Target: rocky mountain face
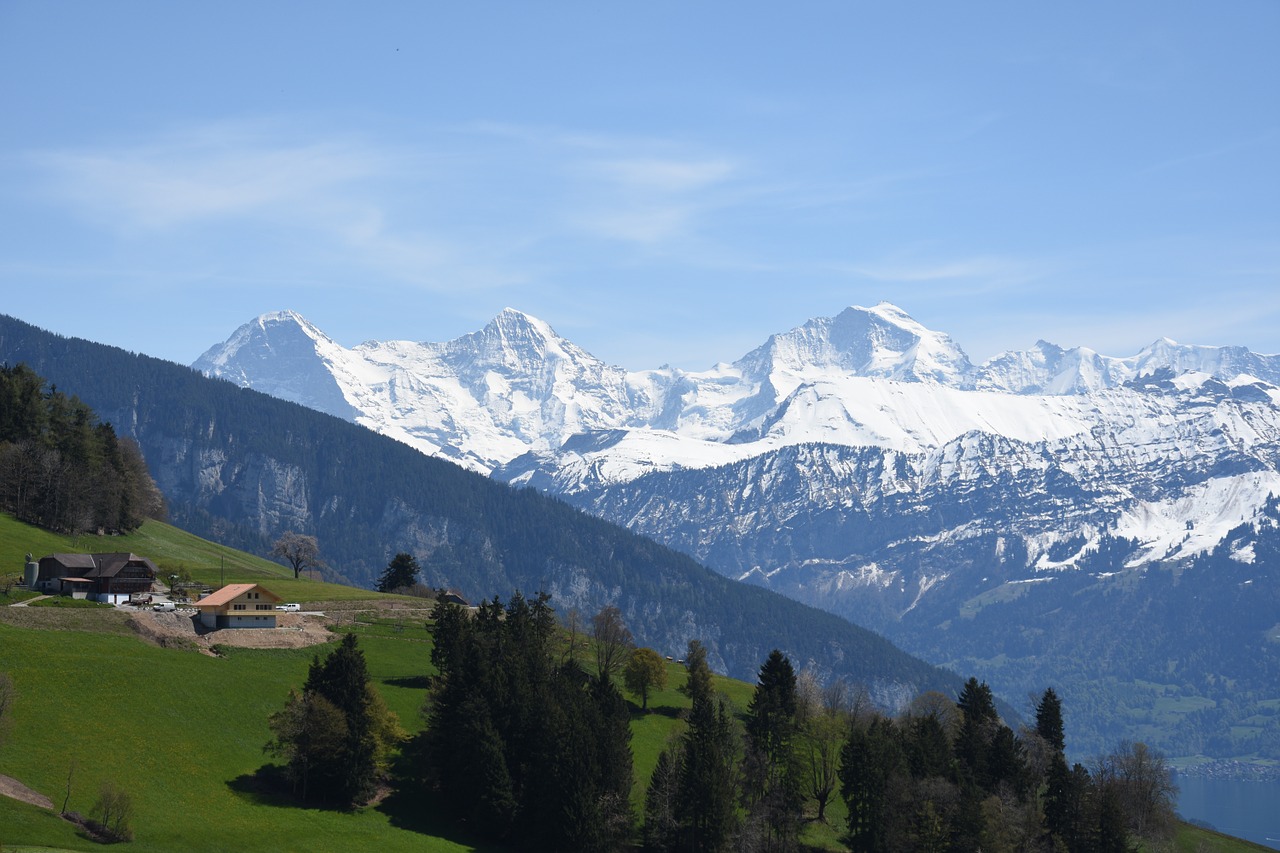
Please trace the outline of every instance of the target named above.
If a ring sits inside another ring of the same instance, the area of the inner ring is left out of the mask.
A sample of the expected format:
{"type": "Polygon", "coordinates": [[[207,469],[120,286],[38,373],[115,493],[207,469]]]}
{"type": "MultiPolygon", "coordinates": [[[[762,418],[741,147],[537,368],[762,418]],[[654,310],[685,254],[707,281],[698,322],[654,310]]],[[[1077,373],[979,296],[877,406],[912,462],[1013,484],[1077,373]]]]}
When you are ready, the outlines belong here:
{"type": "MultiPolygon", "coordinates": [[[[731,577],[773,589],[882,631],[907,648],[967,672],[981,666],[994,685],[1015,696],[1069,673],[1078,685],[1060,685],[1066,696],[1097,705],[1092,686],[1114,678],[1138,680],[1220,706],[1222,671],[1199,672],[1191,640],[1162,651],[1134,641],[1153,603],[1191,607],[1218,578],[1240,586],[1236,611],[1261,612],[1276,597],[1275,566],[1263,557],[1274,534],[1274,495],[1280,495],[1280,358],[1233,347],[1186,346],[1164,339],[1125,359],[1045,343],[974,365],[949,336],[925,328],[893,305],[849,309],[778,334],[738,360],[699,373],[671,369],[630,372],[607,366],[529,316],[508,309],[481,331],[446,343],[371,342],[345,350],[295,314],[264,315],[203,356],[196,369],[336,414],[514,484],[530,485],[678,549],[731,577]],[[1129,651],[1081,671],[1072,660],[1083,648],[1077,608],[1089,606],[1098,631],[1129,651]],[[1026,640],[999,656],[990,650],[996,636],[1026,640]]],[[[1236,653],[1265,662],[1238,672],[1265,711],[1280,686],[1261,677],[1280,652],[1274,621],[1242,636],[1236,653]]],[[[1280,755],[1280,718],[1260,712],[1247,735],[1280,755]]],[[[1190,719],[1208,706],[1191,702],[1181,717],[1143,723],[1161,730],[1195,729],[1190,719]]],[[[1162,695],[1134,695],[1109,710],[1120,715],[1162,695]]],[[[1201,750],[1193,732],[1169,747],[1177,753],[1201,750]]],[[[1245,748],[1238,737],[1219,751],[1245,748]]]]}

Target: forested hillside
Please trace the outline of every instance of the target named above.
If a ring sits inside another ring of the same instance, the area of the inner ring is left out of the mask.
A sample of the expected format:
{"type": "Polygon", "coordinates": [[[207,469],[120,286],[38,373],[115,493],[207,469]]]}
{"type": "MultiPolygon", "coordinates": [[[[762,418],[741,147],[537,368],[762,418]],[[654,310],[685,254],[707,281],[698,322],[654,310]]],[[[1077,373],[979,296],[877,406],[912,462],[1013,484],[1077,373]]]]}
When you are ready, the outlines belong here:
{"type": "Polygon", "coordinates": [[[704,642],[713,668],[746,678],[775,645],[799,665],[868,685],[884,703],[894,704],[926,688],[955,693],[958,678],[897,650],[885,640],[832,615],[719,576],[686,557],[530,490],[513,490],[347,422],[218,381],[172,363],[81,340],[62,338],[6,316],[0,319],[0,362],[25,363],[58,387],[76,395],[138,443],[166,500],[172,522],[200,535],[264,555],[285,530],[315,535],[331,575],[370,587],[392,555],[404,551],[418,558],[426,584],[455,587],[474,600],[517,589],[549,591],[559,612],[595,613],[603,604],[616,604],[639,642],[669,652],[681,652],[692,638],[704,642]]]}
{"type": "Polygon", "coordinates": [[[42,378],[25,365],[1,365],[0,370],[0,507],[18,518],[57,531],[75,533],[90,531],[113,533],[133,531],[147,518],[162,518],[164,509],[162,498],[147,469],[138,446],[131,438],[119,438],[110,424],[101,422],[88,405],[47,386],[42,378]]]}
{"type": "MultiPolygon", "coordinates": [[[[637,777],[633,736],[651,713],[624,700],[597,634],[595,663],[574,658],[577,642],[565,643],[545,595],[529,601],[517,593],[505,607],[496,597],[471,614],[441,598],[432,614],[431,682],[424,728],[409,741],[375,699],[356,636],[349,634],[326,661],[313,663],[303,692],[291,692],[284,711],[272,716],[272,752],[288,759],[283,775],[301,803],[364,804],[380,783],[396,789],[400,801],[440,810],[456,828],[522,850],[577,851],[645,850],[762,853],[808,850],[801,837],[844,809],[844,825],[830,828],[853,852],[900,853],[935,850],[1107,852],[1166,847],[1175,829],[1173,776],[1164,756],[1142,744],[1125,743],[1087,768],[1065,759],[1064,706],[1054,690],[1043,690],[1035,706],[1035,725],[1016,732],[1000,719],[990,687],[971,677],[955,698],[934,692],[916,696],[902,715],[888,716],[869,708],[861,694],[818,684],[775,649],[761,665],[746,707],[716,690],[700,642],[689,643],[678,689],[688,700],[644,776],[637,777]],[[377,762],[378,753],[408,740],[398,761],[377,762]]],[[[668,704],[660,716],[678,716],[668,704]]]]}

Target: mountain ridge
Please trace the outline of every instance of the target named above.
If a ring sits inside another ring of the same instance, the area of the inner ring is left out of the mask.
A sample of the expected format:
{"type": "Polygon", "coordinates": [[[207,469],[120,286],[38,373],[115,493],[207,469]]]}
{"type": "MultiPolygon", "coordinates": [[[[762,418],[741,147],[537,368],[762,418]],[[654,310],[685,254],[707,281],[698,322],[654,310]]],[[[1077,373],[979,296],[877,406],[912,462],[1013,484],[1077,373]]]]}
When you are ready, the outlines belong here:
{"type": "Polygon", "coordinates": [[[550,592],[561,610],[576,608],[587,616],[608,603],[619,607],[638,641],[673,653],[682,652],[688,639],[701,639],[716,670],[748,678],[774,645],[786,650],[797,664],[865,683],[889,706],[922,689],[957,690],[961,679],[898,650],[882,638],[842,619],[763,590],[737,585],[679,553],[529,489],[513,489],[332,416],[204,376],[188,368],[100,344],[57,336],[0,314],[0,361],[26,364],[65,393],[75,394],[122,433],[136,438],[167,501],[172,522],[199,535],[263,555],[285,529],[317,536],[330,576],[370,586],[392,555],[401,551],[416,554],[427,585],[455,587],[474,599],[540,589],[550,592]]]}
{"type": "MultiPolygon", "coordinates": [[[[446,364],[430,380],[456,391],[459,408],[399,399],[400,426],[502,481],[534,487],[679,549],[727,576],[773,589],[884,632],[909,649],[947,661],[961,671],[985,671],[987,646],[1005,642],[995,627],[1001,614],[1012,621],[999,630],[1028,639],[1006,657],[998,687],[1010,696],[1073,672],[1071,654],[1100,655],[1082,637],[1058,634],[1055,625],[1076,624],[1067,609],[1087,599],[1117,643],[1144,650],[1125,670],[1150,684],[1172,675],[1171,686],[1216,705],[1231,700],[1214,679],[1206,680],[1189,634],[1163,664],[1117,606],[1151,612],[1191,606],[1192,591],[1214,583],[1243,584],[1237,612],[1264,612],[1276,568],[1269,560],[1275,494],[1280,494],[1280,356],[1158,340],[1123,359],[1044,343],[973,365],[949,336],[926,329],[894,305],[869,308],[854,307],[774,335],[739,359],[702,371],[622,371],[565,345],[549,357],[526,351],[521,377],[501,374],[492,358],[478,352],[469,364],[474,376],[490,377],[489,396],[475,395],[446,364]],[[520,406],[528,413],[523,437],[502,424],[520,406]],[[565,378],[532,390],[532,379],[549,373],[565,378]],[[1057,635],[1058,647],[1042,647],[1035,636],[1057,635]],[[503,396],[498,378],[525,395],[503,396]],[[1018,620],[1048,620],[1048,628],[1018,620]],[[1170,585],[1157,578],[1193,579],[1170,585]]],[[[1269,720],[1268,664],[1242,669],[1228,657],[1209,668],[1215,679],[1238,678],[1261,712],[1240,719],[1269,720]]],[[[1270,661],[1280,650],[1264,625],[1241,637],[1234,654],[1270,661]]],[[[1274,735],[1257,735],[1280,758],[1280,718],[1274,735]]],[[[1154,698],[1115,712],[1141,718],[1154,698]]],[[[1080,689],[1112,676],[1093,670],[1080,689]]]]}

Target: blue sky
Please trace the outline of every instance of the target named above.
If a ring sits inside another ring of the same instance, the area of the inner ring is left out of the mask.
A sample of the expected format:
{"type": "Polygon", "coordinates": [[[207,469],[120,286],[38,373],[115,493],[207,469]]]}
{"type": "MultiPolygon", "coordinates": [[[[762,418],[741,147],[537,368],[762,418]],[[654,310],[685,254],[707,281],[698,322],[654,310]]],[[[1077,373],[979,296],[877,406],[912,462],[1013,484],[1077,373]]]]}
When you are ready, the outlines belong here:
{"type": "Polygon", "coordinates": [[[532,313],[607,362],[639,369],[667,363],[695,370],[738,357],[774,333],[852,305],[893,301],[928,326],[950,332],[976,361],[1044,339],[1128,356],[1159,336],[1280,353],[1280,2],[1263,0],[1217,3],[537,3],[0,2],[0,311],[66,335],[82,336],[185,363],[259,313],[291,307],[348,347],[367,339],[446,340],[476,329],[507,305],[532,313]]]}

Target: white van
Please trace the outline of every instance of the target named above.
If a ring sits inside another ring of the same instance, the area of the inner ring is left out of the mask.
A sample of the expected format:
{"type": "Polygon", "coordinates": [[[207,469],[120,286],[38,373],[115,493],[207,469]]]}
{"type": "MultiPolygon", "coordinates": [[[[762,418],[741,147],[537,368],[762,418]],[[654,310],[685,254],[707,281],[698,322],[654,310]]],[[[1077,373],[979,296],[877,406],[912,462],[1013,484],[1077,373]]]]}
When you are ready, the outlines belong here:
{"type": "Polygon", "coordinates": [[[153,605],[153,611],[166,612],[176,611],[176,604],[172,602],[160,602],[153,605]]]}
{"type": "Polygon", "coordinates": [[[300,604],[296,603],[286,603],[275,606],[277,611],[296,612],[300,611],[300,604]]]}

